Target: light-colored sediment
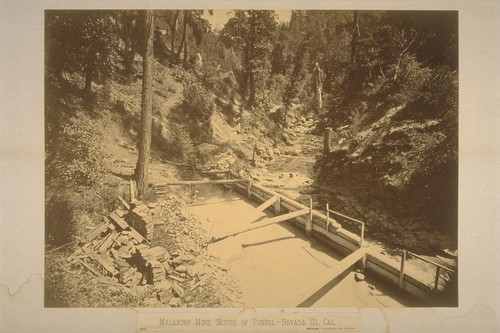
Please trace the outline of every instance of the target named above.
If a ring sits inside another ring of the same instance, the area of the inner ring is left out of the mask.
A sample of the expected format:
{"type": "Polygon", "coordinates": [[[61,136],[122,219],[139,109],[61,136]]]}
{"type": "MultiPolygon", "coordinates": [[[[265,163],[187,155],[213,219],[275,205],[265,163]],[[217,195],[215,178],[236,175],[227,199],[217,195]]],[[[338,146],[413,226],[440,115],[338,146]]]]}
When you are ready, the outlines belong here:
{"type": "MultiPolygon", "coordinates": [[[[320,243],[306,240],[301,231],[283,222],[237,235],[209,245],[208,252],[221,258],[229,267],[229,272],[238,282],[241,288],[241,301],[245,307],[296,307],[297,295],[308,291],[315,281],[328,279],[328,275],[343,257],[320,243]]],[[[202,220],[207,231],[213,236],[227,233],[249,225],[253,222],[268,218],[263,214],[256,212],[255,207],[236,193],[213,186],[199,186],[200,194],[197,201],[189,208],[191,213],[202,220]]],[[[306,306],[321,307],[400,307],[404,305],[395,299],[396,294],[384,286],[374,285],[371,280],[356,282],[354,278],[354,272],[350,272],[340,278],[338,283],[332,287],[328,286],[306,306]]]]}

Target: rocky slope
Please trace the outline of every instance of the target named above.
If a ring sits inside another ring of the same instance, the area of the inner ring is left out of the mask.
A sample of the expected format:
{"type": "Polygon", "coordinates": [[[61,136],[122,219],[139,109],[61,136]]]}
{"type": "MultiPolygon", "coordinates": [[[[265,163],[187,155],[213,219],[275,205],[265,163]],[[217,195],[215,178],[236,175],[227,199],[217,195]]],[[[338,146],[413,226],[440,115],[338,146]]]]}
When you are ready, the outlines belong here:
{"type": "Polygon", "coordinates": [[[456,248],[457,198],[457,164],[451,159],[445,158],[449,142],[443,119],[412,119],[407,116],[408,111],[403,105],[389,110],[374,121],[356,124],[334,130],[331,152],[320,157],[316,164],[316,188],[320,201],[329,203],[334,209],[365,221],[367,225],[367,236],[383,241],[387,244],[423,253],[437,253],[446,248],[456,248]]]}

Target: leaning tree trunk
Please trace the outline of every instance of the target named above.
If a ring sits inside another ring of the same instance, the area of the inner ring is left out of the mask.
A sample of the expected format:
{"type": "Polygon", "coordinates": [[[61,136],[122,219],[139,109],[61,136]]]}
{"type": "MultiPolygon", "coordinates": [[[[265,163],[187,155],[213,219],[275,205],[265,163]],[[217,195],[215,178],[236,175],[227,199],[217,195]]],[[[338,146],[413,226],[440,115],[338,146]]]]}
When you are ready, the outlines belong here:
{"type": "Polygon", "coordinates": [[[153,10],[145,10],[145,34],[146,44],[145,53],[143,59],[143,77],[142,90],[141,113],[141,125],[140,136],[139,153],[136,172],[137,187],[139,198],[142,198],[147,191],[148,185],[148,172],[151,143],[152,111],[152,73],[153,51],[153,10]]]}

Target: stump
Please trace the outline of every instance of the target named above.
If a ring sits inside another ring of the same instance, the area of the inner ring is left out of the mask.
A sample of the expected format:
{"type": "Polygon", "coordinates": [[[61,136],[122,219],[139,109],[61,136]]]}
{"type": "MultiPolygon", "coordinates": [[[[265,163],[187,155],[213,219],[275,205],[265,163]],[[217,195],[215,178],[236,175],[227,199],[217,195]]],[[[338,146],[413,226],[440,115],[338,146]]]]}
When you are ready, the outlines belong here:
{"type": "Polygon", "coordinates": [[[333,130],[329,127],[325,129],[324,136],[324,154],[329,154],[331,151],[331,145],[333,134],[333,130]]]}

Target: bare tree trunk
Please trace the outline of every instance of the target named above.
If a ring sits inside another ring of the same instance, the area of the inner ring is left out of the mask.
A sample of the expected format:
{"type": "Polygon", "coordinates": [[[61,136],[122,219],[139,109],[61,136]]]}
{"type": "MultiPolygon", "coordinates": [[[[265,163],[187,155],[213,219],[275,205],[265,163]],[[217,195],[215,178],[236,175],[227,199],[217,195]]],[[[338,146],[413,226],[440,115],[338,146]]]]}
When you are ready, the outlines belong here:
{"type": "Polygon", "coordinates": [[[188,54],[187,41],[185,41],[184,44],[183,62],[184,69],[185,68],[187,68],[188,62],[188,54]]]}
{"type": "Polygon", "coordinates": [[[354,63],[353,64],[357,62],[357,49],[358,41],[360,36],[359,25],[359,18],[358,11],[354,11],[353,26],[351,44],[351,63],[354,63]]]}
{"type": "Polygon", "coordinates": [[[183,49],[186,38],[187,19],[188,15],[188,10],[184,10],[183,21],[183,31],[181,40],[181,44],[179,46],[177,54],[177,59],[180,59],[180,54],[183,49]]]}
{"type": "Polygon", "coordinates": [[[250,69],[248,74],[249,78],[249,105],[254,107],[256,100],[255,74],[254,56],[254,52],[256,35],[256,26],[255,28],[256,22],[255,13],[252,9],[250,17],[250,23],[251,35],[249,43],[250,47],[249,48],[249,57],[250,69]]]}
{"type": "Polygon", "coordinates": [[[153,52],[153,10],[145,10],[145,31],[146,47],[143,59],[143,77],[142,90],[141,113],[141,125],[139,151],[136,173],[137,186],[139,198],[142,198],[147,191],[148,187],[148,172],[151,143],[152,111],[152,74],[153,52]]]}
{"type": "Polygon", "coordinates": [[[324,77],[324,73],[319,66],[320,65],[316,62],[315,68],[314,68],[313,72],[314,86],[315,96],[316,106],[316,110],[317,112],[321,111],[322,107],[322,88],[324,77]]]}
{"type": "Polygon", "coordinates": [[[175,36],[178,18],[180,13],[180,9],[175,12],[175,15],[173,20],[170,25],[171,31],[171,38],[170,45],[171,43],[170,49],[172,57],[174,54],[175,56],[175,36]]]}
{"type": "Polygon", "coordinates": [[[91,65],[87,65],[86,70],[85,82],[84,91],[84,99],[88,99],[87,100],[91,97],[91,90],[93,79],[93,66],[91,65]]]}
{"type": "Polygon", "coordinates": [[[133,73],[133,63],[135,56],[136,50],[131,40],[131,34],[133,29],[130,14],[128,10],[124,10],[122,13],[122,17],[124,28],[124,41],[125,45],[124,56],[124,64],[126,76],[128,81],[131,82],[133,73]]]}

